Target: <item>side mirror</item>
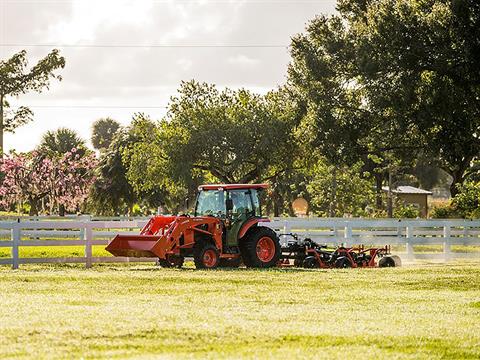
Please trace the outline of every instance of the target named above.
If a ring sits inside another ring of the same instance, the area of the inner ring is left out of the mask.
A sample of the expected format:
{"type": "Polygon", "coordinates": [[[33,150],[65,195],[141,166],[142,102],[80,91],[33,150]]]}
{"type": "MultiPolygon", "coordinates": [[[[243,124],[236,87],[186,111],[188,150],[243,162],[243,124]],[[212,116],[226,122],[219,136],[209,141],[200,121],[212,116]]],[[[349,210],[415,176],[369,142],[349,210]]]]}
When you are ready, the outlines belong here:
{"type": "Polygon", "coordinates": [[[228,212],[233,210],[233,200],[231,199],[227,199],[226,202],[226,211],[228,212]]]}

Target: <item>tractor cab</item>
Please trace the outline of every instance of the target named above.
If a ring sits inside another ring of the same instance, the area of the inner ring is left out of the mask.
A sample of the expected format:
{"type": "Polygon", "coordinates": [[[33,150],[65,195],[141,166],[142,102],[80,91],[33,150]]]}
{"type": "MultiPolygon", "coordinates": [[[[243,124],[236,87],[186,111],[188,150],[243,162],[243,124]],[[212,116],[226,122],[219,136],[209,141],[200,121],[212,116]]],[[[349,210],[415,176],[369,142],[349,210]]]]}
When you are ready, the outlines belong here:
{"type": "Polygon", "coordinates": [[[212,216],[224,219],[228,218],[232,219],[243,215],[261,217],[261,209],[260,205],[259,192],[268,187],[266,184],[230,184],[226,185],[204,185],[200,186],[195,207],[195,216],[212,216]]]}
{"type": "Polygon", "coordinates": [[[233,246],[238,243],[239,234],[244,224],[253,218],[262,218],[260,199],[260,192],[269,186],[266,184],[220,184],[216,185],[200,185],[195,208],[195,216],[212,216],[222,220],[226,228],[226,245],[233,246]]]}

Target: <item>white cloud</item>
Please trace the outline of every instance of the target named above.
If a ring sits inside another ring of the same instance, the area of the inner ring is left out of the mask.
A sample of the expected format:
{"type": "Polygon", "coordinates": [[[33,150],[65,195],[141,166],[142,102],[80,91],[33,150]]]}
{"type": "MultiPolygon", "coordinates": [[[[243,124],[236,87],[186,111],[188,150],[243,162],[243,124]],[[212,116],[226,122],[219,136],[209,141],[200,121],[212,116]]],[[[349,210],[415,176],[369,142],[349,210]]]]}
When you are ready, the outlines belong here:
{"type": "MultiPolygon", "coordinates": [[[[13,104],[50,106],[67,105],[116,106],[132,106],[132,108],[35,108],[35,122],[20,129],[15,135],[7,134],[5,138],[6,149],[28,150],[37,145],[43,132],[63,126],[74,128],[88,139],[92,122],[100,117],[111,116],[126,124],[135,111],[143,111],[159,119],[164,113],[164,109],[144,108],[166,105],[181,81],[193,79],[214,83],[221,87],[243,87],[263,93],[283,83],[290,58],[287,50],[283,48],[187,47],[191,45],[289,45],[291,35],[303,31],[306,22],[321,12],[333,13],[335,0],[313,2],[229,0],[187,0],[153,1],[137,0],[17,1],[3,0],[5,13],[0,39],[10,44],[43,44],[47,43],[66,44],[137,45],[159,44],[178,45],[186,47],[164,48],[113,47],[101,48],[59,48],[66,59],[66,68],[61,72],[64,80],[60,83],[53,83],[51,89],[41,94],[27,94],[17,99],[11,99],[13,104]]],[[[47,54],[50,48],[29,47],[28,51],[31,63],[47,54]]],[[[6,57],[24,47],[1,48],[0,57],[6,57]]]]}
{"type": "Polygon", "coordinates": [[[234,56],[230,56],[227,60],[229,64],[237,65],[242,66],[254,66],[260,63],[259,59],[251,58],[243,54],[239,54],[234,56]]]}

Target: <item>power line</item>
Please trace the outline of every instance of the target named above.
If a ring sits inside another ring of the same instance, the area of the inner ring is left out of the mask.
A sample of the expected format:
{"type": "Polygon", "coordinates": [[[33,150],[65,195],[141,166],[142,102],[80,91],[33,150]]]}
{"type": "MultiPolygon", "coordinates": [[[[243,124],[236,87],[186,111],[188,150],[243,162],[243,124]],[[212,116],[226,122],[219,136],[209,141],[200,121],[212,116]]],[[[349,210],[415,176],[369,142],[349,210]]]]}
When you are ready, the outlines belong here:
{"type": "Polygon", "coordinates": [[[284,49],[288,48],[288,45],[250,44],[207,44],[193,45],[195,44],[177,45],[150,44],[142,45],[116,44],[50,44],[7,43],[3,44],[0,44],[0,47],[32,47],[65,48],[280,48],[284,49]]]}
{"type": "Polygon", "coordinates": [[[73,108],[88,109],[165,109],[169,106],[126,106],[108,105],[104,106],[90,105],[32,105],[27,107],[33,108],[60,109],[69,109],[73,108]]]}
{"type": "MultiPolygon", "coordinates": [[[[275,5],[280,4],[314,4],[331,3],[331,0],[244,0],[243,3],[246,4],[273,4],[275,5]]],[[[145,2],[157,4],[168,4],[172,5],[181,4],[204,5],[211,3],[215,4],[218,3],[232,5],[236,5],[236,3],[230,0],[208,0],[203,3],[198,3],[198,0],[177,0],[173,1],[169,0],[149,0],[145,2]]],[[[44,4],[52,3],[69,4],[74,0],[2,0],[6,3],[46,3],[44,4]]],[[[99,0],[84,0],[83,1],[95,2],[99,0]]],[[[136,0],[133,2],[138,2],[142,3],[142,1],[136,0]]]]}

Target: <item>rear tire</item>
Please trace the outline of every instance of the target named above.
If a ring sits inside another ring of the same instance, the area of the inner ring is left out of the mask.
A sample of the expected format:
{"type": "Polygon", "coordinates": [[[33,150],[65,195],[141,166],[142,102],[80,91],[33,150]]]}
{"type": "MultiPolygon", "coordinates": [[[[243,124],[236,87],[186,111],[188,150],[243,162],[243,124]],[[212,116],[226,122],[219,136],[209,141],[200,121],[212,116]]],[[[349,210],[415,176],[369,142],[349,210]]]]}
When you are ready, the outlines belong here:
{"type": "Polygon", "coordinates": [[[265,227],[253,227],[241,241],[241,252],[244,264],[248,267],[255,268],[269,268],[275,266],[281,257],[281,246],[277,234],[272,229],[265,227]]]}
{"type": "Polygon", "coordinates": [[[193,250],[194,260],[195,265],[197,269],[211,269],[216,268],[219,264],[219,251],[214,245],[209,242],[202,241],[198,241],[194,246],[193,250]]]}

